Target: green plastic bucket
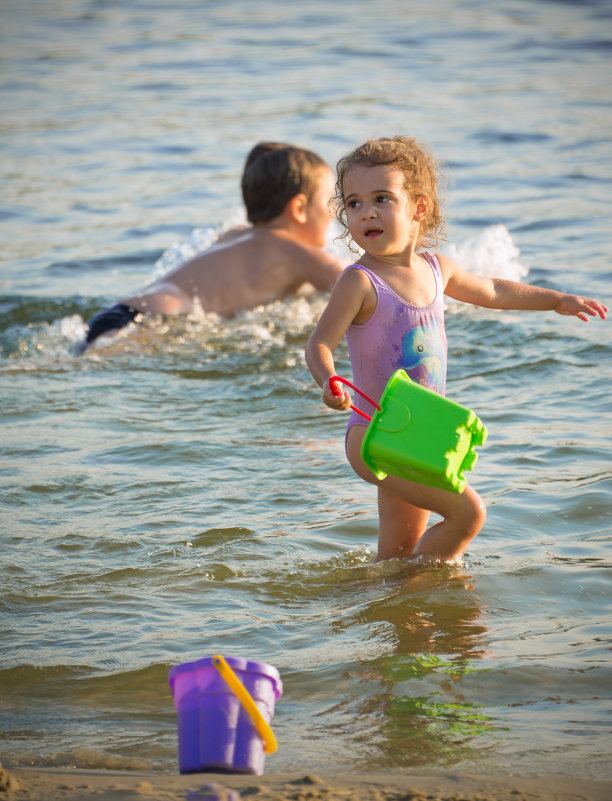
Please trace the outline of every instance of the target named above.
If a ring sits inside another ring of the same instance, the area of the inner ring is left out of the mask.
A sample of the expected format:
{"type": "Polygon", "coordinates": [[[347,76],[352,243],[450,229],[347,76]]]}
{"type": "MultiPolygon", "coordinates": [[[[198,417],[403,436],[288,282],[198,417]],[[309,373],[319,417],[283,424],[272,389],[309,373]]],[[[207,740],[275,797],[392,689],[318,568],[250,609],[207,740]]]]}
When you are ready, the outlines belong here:
{"type": "Polygon", "coordinates": [[[399,369],[391,376],[378,405],[353,385],[337,376],[329,381],[339,380],[350,385],[378,408],[371,418],[362,443],[361,456],[371,471],[381,480],[389,475],[461,494],[465,486],[464,471],[473,469],[478,457],[473,447],[485,444],[488,431],[474,412],[412,381],[404,370],[399,369]]]}

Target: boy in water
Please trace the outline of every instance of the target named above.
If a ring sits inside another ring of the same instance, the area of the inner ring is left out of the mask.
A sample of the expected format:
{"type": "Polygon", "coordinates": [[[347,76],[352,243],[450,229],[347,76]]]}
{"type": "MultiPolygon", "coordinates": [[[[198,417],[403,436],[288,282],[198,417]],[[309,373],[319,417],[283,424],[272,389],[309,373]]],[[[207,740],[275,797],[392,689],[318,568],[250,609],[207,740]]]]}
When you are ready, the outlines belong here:
{"type": "Polygon", "coordinates": [[[329,203],[334,187],[333,173],[327,164],[314,152],[282,143],[262,142],[255,146],[247,157],[242,177],[242,193],[250,226],[231,230],[220,237],[211,247],[134,295],[124,298],[116,305],[97,314],[88,323],[89,328],[83,350],[101,335],[120,329],[143,314],[188,314],[198,304],[203,311],[227,316],[292,295],[307,284],[319,291],[331,291],[342,270],[340,262],[322,250],[332,215],[329,203]]]}

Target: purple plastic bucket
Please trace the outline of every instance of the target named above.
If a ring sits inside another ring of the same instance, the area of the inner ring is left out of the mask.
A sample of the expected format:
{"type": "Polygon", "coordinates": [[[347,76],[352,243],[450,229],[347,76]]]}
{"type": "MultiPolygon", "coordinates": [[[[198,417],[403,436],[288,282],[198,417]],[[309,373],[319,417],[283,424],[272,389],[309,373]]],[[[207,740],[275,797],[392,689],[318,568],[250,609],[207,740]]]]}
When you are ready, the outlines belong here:
{"type": "MultiPolygon", "coordinates": [[[[264,771],[265,757],[264,744],[252,720],[237,697],[212,663],[212,656],[197,661],[176,666],[170,670],[168,681],[172,692],[178,719],[179,768],[181,774],[195,772],[225,772],[261,775],[264,771]]],[[[232,668],[251,696],[268,724],[274,715],[275,703],[284,691],[278,670],[269,664],[232,657],[225,657],[227,663],[232,668]]]]}

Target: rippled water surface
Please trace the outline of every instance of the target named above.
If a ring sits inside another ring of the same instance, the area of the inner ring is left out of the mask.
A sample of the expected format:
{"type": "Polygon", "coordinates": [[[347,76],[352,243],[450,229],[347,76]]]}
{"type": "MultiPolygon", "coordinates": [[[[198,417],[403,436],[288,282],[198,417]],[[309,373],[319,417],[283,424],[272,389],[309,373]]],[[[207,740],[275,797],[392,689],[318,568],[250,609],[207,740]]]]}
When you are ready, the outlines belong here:
{"type": "MultiPolygon", "coordinates": [[[[149,321],[78,358],[73,351],[86,319],[241,218],[238,187],[242,160],[258,139],[281,139],[312,147],[332,162],[366,136],[408,133],[427,143],[447,165],[449,249],[468,268],[611,300],[610,5],[602,2],[363,2],[132,2],[5,0],[0,38],[0,156],[4,190],[0,207],[1,537],[0,749],[4,762],[176,770],[176,718],[166,680],[170,666],[219,652],[272,662],[281,672],[285,690],[273,722],[281,748],[266,764],[270,770],[448,770],[543,772],[610,779],[610,538],[611,500],[610,323],[576,321],[548,314],[485,311],[448,304],[449,395],[479,412],[491,433],[471,480],[489,504],[488,522],[459,567],[421,568],[407,562],[372,563],[378,527],[374,493],[351,474],[343,456],[344,417],[325,410],[303,362],[303,349],[326,298],[301,297],[224,320],[213,317],[149,321]]],[[[348,373],[346,351],[341,347],[338,368],[348,373]]]]}

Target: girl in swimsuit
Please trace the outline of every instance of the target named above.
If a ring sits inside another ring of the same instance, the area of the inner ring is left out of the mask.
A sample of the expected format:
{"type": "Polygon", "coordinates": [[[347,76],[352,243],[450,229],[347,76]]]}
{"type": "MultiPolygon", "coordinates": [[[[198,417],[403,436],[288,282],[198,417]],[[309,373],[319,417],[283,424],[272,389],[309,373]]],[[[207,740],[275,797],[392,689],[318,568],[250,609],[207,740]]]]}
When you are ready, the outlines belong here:
{"type": "MultiPolygon", "coordinates": [[[[412,379],[444,395],[446,370],[446,339],[444,331],[443,293],[454,299],[487,308],[525,310],[550,310],[586,321],[592,316],[606,317],[607,307],[596,300],[505,280],[472,275],[447,257],[429,252],[444,228],[437,193],[437,168],[431,155],[411,138],[400,136],[369,140],[339,161],[337,169],[336,199],[339,219],[347,236],[363,251],[358,263],[344,269],[306,349],[306,361],[315,380],[323,390],[323,402],[334,410],[348,410],[352,398],[336,381],[335,395],[328,381],[336,372],[332,353],[346,334],[354,381],[369,396],[378,401],[392,372],[403,367],[412,379]]],[[[345,437],[348,461],[359,477],[378,487],[379,532],[377,560],[413,555],[446,562],[457,561],[485,523],[486,510],[482,499],[468,484],[461,495],[389,476],[379,481],[364,463],[359,452],[367,426],[357,413],[352,412],[345,437]],[[443,519],[428,528],[429,515],[433,511],[443,519]]]]}

